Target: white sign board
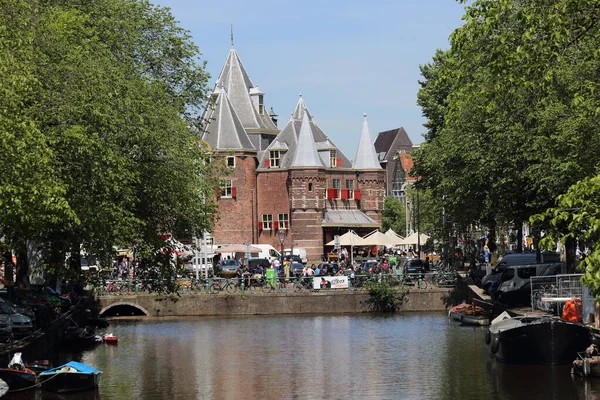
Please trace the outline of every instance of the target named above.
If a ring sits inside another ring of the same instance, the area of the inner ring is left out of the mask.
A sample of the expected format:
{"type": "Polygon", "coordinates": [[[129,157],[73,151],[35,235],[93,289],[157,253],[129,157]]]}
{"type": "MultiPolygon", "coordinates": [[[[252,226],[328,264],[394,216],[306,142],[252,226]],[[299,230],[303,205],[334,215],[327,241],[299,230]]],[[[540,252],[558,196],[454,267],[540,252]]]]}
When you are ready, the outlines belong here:
{"type": "Polygon", "coordinates": [[[348,276],[313,276],[313,289],[348,289],[348,276]]]}

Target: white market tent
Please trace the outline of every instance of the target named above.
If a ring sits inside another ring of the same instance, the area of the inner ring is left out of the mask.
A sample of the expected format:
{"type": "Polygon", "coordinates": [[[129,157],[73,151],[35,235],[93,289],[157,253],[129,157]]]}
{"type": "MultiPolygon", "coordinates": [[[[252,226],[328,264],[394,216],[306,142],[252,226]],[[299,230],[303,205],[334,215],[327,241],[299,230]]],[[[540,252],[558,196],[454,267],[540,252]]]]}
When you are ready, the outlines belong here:
{"type": "MultiPolygon", "coordinates": [[[[358,245],[358,243],[363,239],[353,231],[349,230],[348,232],[342,235],[340,235],[339,240],[339,244],[342,246],[351,246],[358,245]]],[[[326,244],[328,246],[333,246],[336,244],[334,239],[326,244]]]]}
{"type": "Polygon", "coordinates": [[[407,237],[398,244],[406,246],[413,245],[417,245],[419,242],[419,236],[420,238],[420,243],[424,245],[429,238],[429,236],[423,233],[420,234],[414,233],[407,237]]]}
{"type": "Polygon", "coordinates": [[[385,232],[385,235],[390,237],[394,239],[394,241],[399,240],[401,241],[405,239],[399,235],[394,231],[390,228],[389,230],[385,232]]]}
{"type": "Polygon", "coordinates": [[[395,238],[387,235],[377,230],[373,232],[362,238],[362,240],[356,245],[367,246],[372,246],[376,245],[380,246],[384,245],[387,246],[391,246],[399,244],[403,240],[399,237],[395,238]]]}

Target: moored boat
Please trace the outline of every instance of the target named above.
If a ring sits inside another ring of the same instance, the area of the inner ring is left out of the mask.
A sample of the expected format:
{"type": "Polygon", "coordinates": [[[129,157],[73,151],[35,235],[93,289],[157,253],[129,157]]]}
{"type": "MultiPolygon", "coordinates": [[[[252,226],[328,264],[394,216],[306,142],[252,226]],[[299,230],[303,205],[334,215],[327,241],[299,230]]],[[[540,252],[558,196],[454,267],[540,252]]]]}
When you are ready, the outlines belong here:
{"type": "Polygon", "coordinates": [[[43,372],[38,375],[42,383],[42,389],[60,393],[81,391],[95,389],[98,385],[100,376],[102,372],[88,365],[81,363],[73,361],[61,366],[43,372]]]}
{"type": "Polygon", "coordinates": [[[481,307],[471,304],[464,303],[458,305],[454,307],[449,310],[449,317],[453,320],[459,321],[463,324],[468,325],[487,326],[490,322],[490,313],[481,307]]]}
{"type": "Polygon", "coordinates": [[[115,336],[111,333],[110,333],[102,336],[102,338],[105,343],[112,344],[117,344],[118,342],[118,337],[115,336]]]}
{"type": "Polygon", "coordinates": [[[0,377],[8,386],[10,390],[29,388],[34,388],[36,383],[36,373],[30,369],[25,367],[21,357],[21,353],[15,353],[8,366],[8,368],[0,368],[0,377]]]}
{"type": "Polygon", "coordinates": [[[497,322],[493,322],[486,334],[486,342],[490,347],[491,353],[500,361],[508,363],[535,364],[543,364],[554,365],[571,363],[577,356],[578,352],[583,352],[591,343],[589,330],[583,324],[565,321],[557,317],[549,316],[522,316],[502,320],[497,322]]]}

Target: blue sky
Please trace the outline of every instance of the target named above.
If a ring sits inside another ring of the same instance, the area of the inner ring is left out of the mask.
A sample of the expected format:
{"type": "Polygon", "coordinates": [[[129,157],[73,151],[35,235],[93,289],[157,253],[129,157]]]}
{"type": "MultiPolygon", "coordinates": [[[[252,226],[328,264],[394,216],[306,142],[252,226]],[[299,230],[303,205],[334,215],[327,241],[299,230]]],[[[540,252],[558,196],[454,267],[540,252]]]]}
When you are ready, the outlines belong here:
{"type": "Polygon", "coordinates": [[[350,159],[354,159],[362,127],[363,113],[367,113],[372,141],[379,132],[404,126],[414,144],[422,143],[424,117],[416,102],[420,76],[419,65],[430,61],[437,48],[448,49],[450,33],[461,25],[464,6],[453,0],[379,0],[368,2],[351,0],[305,1],[243,1],[151,0],[154,4],[169,7],[181,26],[190,31],[211,76],[209,87],[213,87],[230,49],[230,23],[233,27],[236,51],[254,83],[265,93],[265,104],[279,113],[279,128],[286,124],[297,102],[300,92],[319,126],[350,159]]]}

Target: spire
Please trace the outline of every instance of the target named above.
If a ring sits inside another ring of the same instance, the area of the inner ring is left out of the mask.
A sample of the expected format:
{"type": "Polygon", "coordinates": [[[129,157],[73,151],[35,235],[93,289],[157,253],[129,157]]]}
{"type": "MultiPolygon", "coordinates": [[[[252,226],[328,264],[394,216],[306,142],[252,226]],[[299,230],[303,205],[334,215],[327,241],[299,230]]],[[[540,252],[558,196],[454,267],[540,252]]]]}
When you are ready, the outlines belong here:
{"type": "Polygon", "coordinates": [[[300,93],[298,101],[295,109],[292,115],[292,119],[298,120],[302,120],[305,113],[308,114],[309,120],[312,120],[312,116],[309,112],[305,103],[302,97],[302,94],[300,93]]]}
{"type": "Polygon", "coordinates": [[[230,24],[230,29],[231,43],[231,47],[233,50],[234,46],[234,38],[232,24],[230,24]]]}
{"type": "Polygon", "coordinates": [[[367,120],[367,113],[363,114],[364,118],[362,130],[356,155],[353,166],[353,168],[361,170],[382,169],[377,156],[374,145],[371,140],[367,120]]]}
{"type": "Polygon", "coordinates": [[[322,167],[323,165],[318,154],[313,134],[311,129],[311,125],[308,117],[308,113],[304,113],[303,117],[293,160],[290,167],[322,167]]]}

